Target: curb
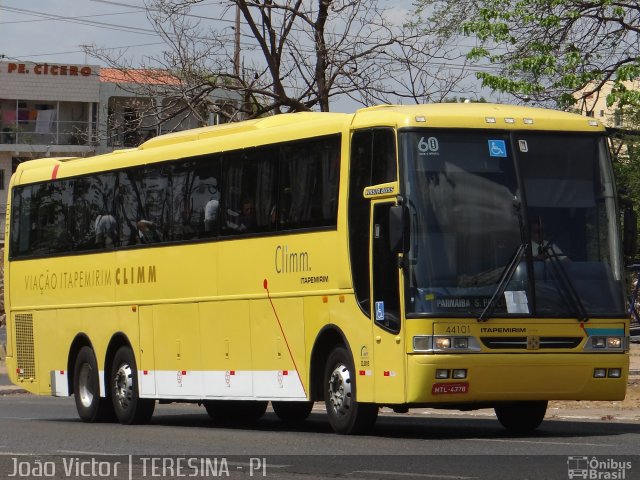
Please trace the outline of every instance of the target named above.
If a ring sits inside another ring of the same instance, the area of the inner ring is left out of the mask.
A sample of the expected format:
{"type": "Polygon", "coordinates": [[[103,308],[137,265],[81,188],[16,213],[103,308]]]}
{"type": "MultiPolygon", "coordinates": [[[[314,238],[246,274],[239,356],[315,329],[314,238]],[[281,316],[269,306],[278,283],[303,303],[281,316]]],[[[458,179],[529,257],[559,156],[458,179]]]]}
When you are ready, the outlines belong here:
{"type": "Polygon", "coordinates": [[[9,386],[4,386],[0,387],[0,397],[4,396],[21,394],[25,394],[30,393],[20,387],[12,385],[9,386]]]}

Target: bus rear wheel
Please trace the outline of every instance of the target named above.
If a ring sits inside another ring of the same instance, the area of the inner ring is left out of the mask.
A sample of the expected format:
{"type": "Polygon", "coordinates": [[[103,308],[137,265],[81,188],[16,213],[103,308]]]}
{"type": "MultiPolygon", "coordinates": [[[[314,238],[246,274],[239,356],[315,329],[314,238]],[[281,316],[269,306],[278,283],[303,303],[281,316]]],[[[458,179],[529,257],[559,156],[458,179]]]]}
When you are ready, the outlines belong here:
{"type": "Polygon", "coordinates": [[[375,424],[378,413],[378,406],[374,404],[363,403],[356,400],[355,370],[350,355],[344,347],[336,347],[330,354],[326,364],[324,377],[325,403],[330,425],[336,433],[345,434],[359,434],[366,433],[372,429],[375,424]]]}
{"type": "Polygon", "coordinates": [[[309,415],[313,407],[313,402],[307,401],[300,402],[288,401],[272,401],[272,407],[276,415],[283,421],[289,423],[296,423],[304,421],[309,415]]]}
{"type": "Polygon", "coordinates": [[[217,421],[232,420],[257,421],[265,414],[268,405],[268,401],[238,400],[207,400],[203,404],[210,418],[217,421]]]}
{"type": "Polygon", "coordinates": [[[508,430],[515,433],[528,433],[534,431],[542,422],[546,413],[548,401],[524,401],[522,402],[516,402],[495,407],[495,412],[498,419],[502,426],[508,430]]]}
{"type": "Polygon", "coordinates": [[[116,416],[119,422],[127,425],[148,423],[153,414],[155,406],[155,400],[149,399],[141,399],[139,395],[137,367],[133,353],[129,347],[123,346],[118,349],[114,357],[111,371],[110,382],[111,395],[116,416]]]}
{"type": "Polygon", "coordinates": [[[73,377],[73,385],[76,408],[79,416],[84,422],[91,423],[112,420],[114,413],[110,398],[100,398],[100,385],[99,372],[94,352],[90,347],[84,346],[80,350],[76,358],[73,377]]]}

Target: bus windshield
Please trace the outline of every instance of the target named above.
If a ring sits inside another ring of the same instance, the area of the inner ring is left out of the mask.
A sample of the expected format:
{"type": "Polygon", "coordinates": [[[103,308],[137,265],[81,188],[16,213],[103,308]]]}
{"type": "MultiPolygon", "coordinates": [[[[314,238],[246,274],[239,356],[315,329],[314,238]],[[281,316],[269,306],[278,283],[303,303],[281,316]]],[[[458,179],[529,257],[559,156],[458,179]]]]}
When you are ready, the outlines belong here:
{"type": "Polygon", "coordinates": [[[480,315],[496,291],[505,272],[511,270],[504,292],[492,306],[493,316],[525,316],[583,318],[624,314],[622,271],[614,188],[605,138],[600,136],[566,133],[530,133],[487,131],[445,131],[424,129],[400,132],[400,152],[403,179],[402,188],[410,214],[410,247],[405,264],[406,308],[408,317],[435,314],[442,316],[480,315]],[[517,253],[519,262],[516,268],[508,268],[517,253]]]}

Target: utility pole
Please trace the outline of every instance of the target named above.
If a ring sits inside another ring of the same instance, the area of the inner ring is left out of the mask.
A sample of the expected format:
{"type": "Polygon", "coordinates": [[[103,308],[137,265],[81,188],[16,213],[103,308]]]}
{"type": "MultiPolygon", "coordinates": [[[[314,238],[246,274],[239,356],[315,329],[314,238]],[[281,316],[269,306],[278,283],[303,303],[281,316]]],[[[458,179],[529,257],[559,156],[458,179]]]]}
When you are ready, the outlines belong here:
{"type": "Polygon", "coordinates": [[[241,0],[236,0],[235,25],[235,39],[234,46],[235,44],[234,53],[234,72],[239,79],[240,75],[240,9],[237,2],[241,0]]]}
{"type": "MultiPolygon", "coordinates": [[[[243,1],[243,0],[236,0],[235,30],[234,53],[234,71],[238,85],[241,85],[241,74],[242,76],[240,61],[240,24],[241,14],[238,2],[243,1]]],[[[242,94],[243,98],[241,107],[243,111],[246,110],[246,106],[248,103],[247,93],[245,90],[242,94]]],[[[241,113],[239,117],[240,120],[244,119],[245,115],[241,113]]]]}

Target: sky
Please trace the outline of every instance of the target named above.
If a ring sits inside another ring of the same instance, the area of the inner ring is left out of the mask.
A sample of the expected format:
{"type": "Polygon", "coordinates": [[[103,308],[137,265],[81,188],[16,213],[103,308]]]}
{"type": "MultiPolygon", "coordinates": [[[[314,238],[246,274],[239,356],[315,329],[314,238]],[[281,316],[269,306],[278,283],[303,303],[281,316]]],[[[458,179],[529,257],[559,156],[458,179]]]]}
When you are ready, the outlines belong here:
{"type": "MultiPolygon", "coordinates": [[[[82,45],[93,45],[100,48],[109,48],[122,55],[128,60],[127,64],[137,67],[154,64],[144,60],[161,54],[164,44],[162,40],[153,30],[147,18],[143,0],[0,0],[0,56],[3,61],[100,65],[100,61],[84,53],[82,45]]],[[[218,29],[233,27],[233,11],[223,14],[217,0],[206,0],[192,9],[191,14],[202,16],[201,22],[208,22],[218,29]]],[[[332,105],[332,111],[352,111],[360,106],[343,100],[341,105],[332,105]]],[[[408,10],[396,7],[396,15],[404,15],[408,10]]],[[[392,4],[402,4],[401,0],[392,4]]]]}
{"type": "Polygon", "coordinates": [[[152,30],[146,17],[143,0],[0,0],[0,53],[6,60],[80,64],[99,64],[96,60],[86,56],[81,46],[94,44],[99,47],[107,47],[125,51],[127,56],[142,63],[144,56],[160,53],[163,44],[161,40],[152,30]]]}

